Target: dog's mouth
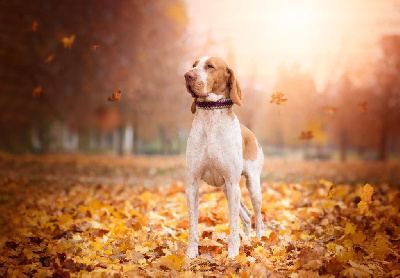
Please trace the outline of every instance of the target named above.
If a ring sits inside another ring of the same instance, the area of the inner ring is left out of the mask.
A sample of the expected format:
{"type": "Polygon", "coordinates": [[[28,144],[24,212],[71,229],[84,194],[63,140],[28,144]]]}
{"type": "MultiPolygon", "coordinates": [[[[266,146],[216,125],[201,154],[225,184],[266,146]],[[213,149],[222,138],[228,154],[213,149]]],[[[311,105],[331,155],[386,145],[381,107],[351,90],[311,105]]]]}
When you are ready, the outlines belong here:
{"type": "Polygon", "coordinates": [[[195,85],[197,84],[191,84],[187,82],[186,85],[188,92],[194,97],[206,97],[210,94],[206,93],[198,93],[200,92],[202,88],[197,88],[200,87],[195,85]]]}

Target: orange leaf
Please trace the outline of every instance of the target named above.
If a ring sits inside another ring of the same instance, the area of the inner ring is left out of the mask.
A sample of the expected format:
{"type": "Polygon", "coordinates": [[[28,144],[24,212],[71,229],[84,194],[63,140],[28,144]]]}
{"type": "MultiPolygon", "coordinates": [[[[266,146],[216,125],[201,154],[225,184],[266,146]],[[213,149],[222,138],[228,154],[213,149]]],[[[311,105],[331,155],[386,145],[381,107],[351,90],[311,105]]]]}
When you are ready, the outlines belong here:
{"type": "Polygon", "coordinates": [[[33,21],[33,22],[31,26],[31,31],[33,32],[37,32],[38,30],[39,24],[37,20],[33,21]]]}
{"type": "Polygon", "coordinates": [[[96,50],[101,46],[99,45],[93,45],[92,44],[91,49],[95,51],[96,50]]]}
{"type": "Polygon", "coordinates": [[[284,106],[286,103],[288,99],[287,98],[283,98],[284,94],[282,92],[278,92],[273,94],[272,94],[271,98],[270,103],[274,103],[280,106],[284,106]]]}
{"type": "Polygon", "coordinates": [[[368,103],[366,102],[361,102],[363,103],[359,103],[358,107],[361,113],[364,114],[367,112],[368,107],[368,103]]]}
{"type": "Polygon", "coordinates": [[[41,98],[43,95],[43,91],[42,86],[38,86],[34,88],[32,92],[33,97],[36,98],[41,98]]]}
{"type": "Polygon", "coordinates": [[[54,52],[53,54],[49,55],[45,60],[46,63],[49,63],[53,61],[55,57],[55,56],[54,52]]]}
{"type": "Polygon", "coordinates": [[[338,111],[338,108],[328,106],[324,106],[326,107],[323,107],[323,110],[328,113],[328,114],[333,115],[338,111]]]}
{"type": "Polygon", "coordinates": [[[301,140],[309,140],[313,138],[313,134],[312,131],[301,131],[301,133],[298,138],[301,140]]]}
{"type": "Polygon", "coordinates": [[[118,91],[113,92],[112,96],[108,97],[108,101],[112,101],[115,102],[120,101],[121,97],[121,93],[122,94],[120,90],[118,91]]]}

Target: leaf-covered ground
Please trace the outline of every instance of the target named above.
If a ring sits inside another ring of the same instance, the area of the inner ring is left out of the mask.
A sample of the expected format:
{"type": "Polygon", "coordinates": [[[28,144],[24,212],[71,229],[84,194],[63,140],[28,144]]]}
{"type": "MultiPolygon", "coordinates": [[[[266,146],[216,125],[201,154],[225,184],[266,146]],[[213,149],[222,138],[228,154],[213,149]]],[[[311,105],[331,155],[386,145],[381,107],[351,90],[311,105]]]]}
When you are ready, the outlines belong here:
{"type": "MultiPolygon", "coordinates": [[[[398,164],[365,164],[364,171],[350,163],[345,167],[329,163],[316,163],[288,164],[285,169],[276,168],[275,179],[270,178],[275,164],[267,162],[263,177],[263,215],[265,224],[265,236],[259,241],[254,236],[246,237],[243,233],[240,254],[233,260],[227,259],[228,214],[227,203],[221,190],[207,185],[201,186],[199,223],[200,233],[200,258],[189,260],[185,255],[188,232],[188,220],[184,190],[183,163],[181,158],[114,158],[53,156],[39,157],[13,157],[2,155],[0,159],[0,226],[0,277],[158,277],[193,277],[197,276],[230,277],[398,277],[400,273],[400,193],[396,179],[398,164]],[[343,177],[353,177],[346,182],[319,178],[319,173],[332,173],[332,170],[343,177]],[[291,173],[300,173],[294,178],[287,178],[291,173]],[[356,184],[354,177],[359,177],[362,183],[356,184]],[[308,177],[302,181],[293,182],[302,177],[308,177]],[[369,180],[372,187],[364,184],[369,180]]],[[[242,199],[251,208],[250,197],[241,181],[242,199]]]]}

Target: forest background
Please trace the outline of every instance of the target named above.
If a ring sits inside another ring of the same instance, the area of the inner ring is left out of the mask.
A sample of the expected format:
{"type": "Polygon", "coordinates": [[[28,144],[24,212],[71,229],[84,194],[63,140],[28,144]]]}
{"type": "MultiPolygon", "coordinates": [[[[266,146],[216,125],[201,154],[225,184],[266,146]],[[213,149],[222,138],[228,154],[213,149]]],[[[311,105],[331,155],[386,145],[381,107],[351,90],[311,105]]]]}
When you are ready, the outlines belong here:
{"type": "Polygon", "coordinates": [[[328,1],[322,4],[315,1],[304,1],[301,5],[287,0],[278,5],[272,1],[253,1],[247,5],[239,3],[235,6],[220,0],[212,10],[194,1],[47,1],[16,1],[1,1],[0,96],[0,150],[14,153],[54,153],[67,152],[133,154],[183,154],[193,116],[190,112],[191,97],[185,90],[183,75],[198,57],[209,55],[224,57],[235,70],[243,89],[244,107],[234,107],[241,121],[256,133],[268,157],[344,160],[348,159],[377,160],[397,159],[400,151],[400,37],[399,3],[395,1],[353,1],[349,4],[344,1],[328,1]],[[270,103],[271,95],[281,91],[288,100],[284,107],[270,103]],[[107,98],[118,89],[122,92],[120,102],[108,102],[107,98]],[[301,138],[301,132],[312,134],[310,139],[301,138]]]}

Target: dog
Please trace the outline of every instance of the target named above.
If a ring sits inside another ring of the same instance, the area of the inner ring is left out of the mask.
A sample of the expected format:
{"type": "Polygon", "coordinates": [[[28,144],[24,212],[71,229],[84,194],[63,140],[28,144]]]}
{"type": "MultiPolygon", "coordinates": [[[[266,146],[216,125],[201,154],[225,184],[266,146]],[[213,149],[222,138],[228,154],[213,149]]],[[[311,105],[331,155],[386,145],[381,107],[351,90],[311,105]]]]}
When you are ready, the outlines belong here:
{"type": "Polygon", "coordinates": [[[256,237],[261,238],[263,234],[263,224],[261,212],[262,196],[260,184],[260,175],[263,167],[264,157],[262,149],[253,133],[239,122],[231,107],[235,104],[242,107],[242,95],[241,88],[235,77],[234,72],[223,59],[216,57],[204,57],[195,61],[192,69],[185,74],[186,88],[194,99],[191,108],[192,113],[195,114],[187,144],[186,157],[186,169],[187,181],[186,196],[189,219],[189,233],[187,254],[190,259],[198,256],[198,246],[199,240],[198,231],[199,184],[202,179],[208,184],[221,188],[228,200],[230,234],[228,240],[228,258],[233,258],[239,254],[240,241],[238,219],[241,218],[245,234],[249,235],[251,230],[251,213],[241,200],[239,182],[242,174],[246,177],[246,186],[250,194],[255,217],[256,237]]]}

